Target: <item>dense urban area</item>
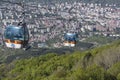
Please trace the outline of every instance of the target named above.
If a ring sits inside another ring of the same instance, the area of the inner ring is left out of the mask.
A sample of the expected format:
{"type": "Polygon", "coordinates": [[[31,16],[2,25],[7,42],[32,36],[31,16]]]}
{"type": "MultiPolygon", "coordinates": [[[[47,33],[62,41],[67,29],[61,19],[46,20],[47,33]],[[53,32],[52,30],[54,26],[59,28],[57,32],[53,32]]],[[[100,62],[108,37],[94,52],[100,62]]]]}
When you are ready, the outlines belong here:
{"type": "MultiPolygon", "coordinates": [[[[115,38],[119,38],[120,36],[120,7],[118,7],[114,4],[111,5],[107,4],[104,6],[100,6],[103,4],[87,3],[79,2],[67,3],[69,2],[61,3],[52,3],[48,5],[43,4],[39,3],[27,2],[29,3],[25,3],[24,12],[25,10],[25,20],[27,24],[28,30],[29,28],[30,38],[30,43],[33,45],[41,47],[42,46],[47,47],[49,43],[50,44],[54,47],[62,47],[63,45],[64,38],[64,34],[70,32],[74,32],[78,34],[78,41],[84,41],[88,38],[92,36],[102,36],[115,38]],[[37,45],[34,44],[37,43],[37,45]]],[[[0,24],[1,36],[3,33],[6,26],[7,28],[7,25],[14,25],[21,21],[22,19],[22,15],[23,8],[20,6],[16,4],[11,4],[8,2],[9,3],[4,3],[0,5],[0,24]]],[[[1,38],[1,44],[2,42],[2,36],[1,38]]]]}

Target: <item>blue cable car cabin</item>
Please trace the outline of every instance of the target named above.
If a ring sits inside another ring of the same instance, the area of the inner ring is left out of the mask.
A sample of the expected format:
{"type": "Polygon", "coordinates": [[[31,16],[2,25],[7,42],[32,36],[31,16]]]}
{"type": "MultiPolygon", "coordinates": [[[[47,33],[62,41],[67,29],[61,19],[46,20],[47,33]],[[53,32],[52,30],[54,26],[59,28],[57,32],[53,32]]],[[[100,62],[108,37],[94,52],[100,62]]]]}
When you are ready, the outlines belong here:
{"type": "Polygon", "coordinates": [[[77,34],[75,33],[66,33],[65,35],[65,39],[64,46],[68,46],[73,47],[76,45],[77,34]]]}
{"type": "Polygon", "coordinates": [[[4,41],[6,46],[10,48],[23,48],[28,44],[29,38],[29,34],[28,30],[26,26],[22,27],[24,26],[17,26],[9,25],[11,26],[7,26],[5,31],[4,34],[4,41]]]}

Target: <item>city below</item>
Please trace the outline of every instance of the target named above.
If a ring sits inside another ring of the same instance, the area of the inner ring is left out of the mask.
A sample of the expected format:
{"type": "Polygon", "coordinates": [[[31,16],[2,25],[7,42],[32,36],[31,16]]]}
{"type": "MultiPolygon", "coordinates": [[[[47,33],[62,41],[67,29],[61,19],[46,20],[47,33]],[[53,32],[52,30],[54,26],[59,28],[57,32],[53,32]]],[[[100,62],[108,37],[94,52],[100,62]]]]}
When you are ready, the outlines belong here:
{"type": "MultiPolygon", "coordinates": [[[[37,47],[51,47],[60,48],[64,46],[63,44],[64,40],[64,34],[67,33],[71,32],[79,34],[78,35],[77,43],[78,42],[84,42],[88,43],[97,44],[97,43],[93,41],[88,41],[91,40],[89,39],[97,36],[98,37],[104,37],[112,40],[119,39],[120,37],[120,7],[116,6],[115,4],[111,5],[107,4],[104,6],[100,5],[102,4],[84,3],[80,2],[68,3],[69,2],[61,3],[54,3],[47,5],[39,3],[27,2],[29,3],[25,3],[24,12],[25,10],[25,21],[29,30],[30,36],[30,40],[29,42],[32,46],[37,47]]],[[[3,2],[4,3],[0,5],[0,30],[1,36],[0,41],[2,46],[2,36],[5,29],[8,25],[15,25],[22,20],[22,16],[21,15],[23,11],[23,8],[20,6],[16,4],[7,3],[3,2]]]]}

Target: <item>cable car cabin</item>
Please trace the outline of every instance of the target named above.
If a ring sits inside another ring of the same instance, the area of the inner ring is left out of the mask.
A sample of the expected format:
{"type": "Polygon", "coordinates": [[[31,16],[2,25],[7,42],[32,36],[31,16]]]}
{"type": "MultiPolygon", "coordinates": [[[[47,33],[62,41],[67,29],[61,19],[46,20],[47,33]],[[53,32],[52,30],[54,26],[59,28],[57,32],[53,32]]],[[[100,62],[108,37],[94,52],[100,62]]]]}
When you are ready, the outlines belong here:
{"type": "Polygon", "coordinates": [[[17,26],[9,25],[11,26],[7,26],[5,31],[4,34],[4,40],[6,47],[11,48],[17,48],[15,49],[25,48],[28,43],[29,39],[29,34],[28,30],[26,26],[17,26]]]}
{"type": "Polygon", "coordinates": [[[65,36],[64,46],[74,47],[76,45],[76,41],[77,35],[76,33],[66,33],[65,36]]]}

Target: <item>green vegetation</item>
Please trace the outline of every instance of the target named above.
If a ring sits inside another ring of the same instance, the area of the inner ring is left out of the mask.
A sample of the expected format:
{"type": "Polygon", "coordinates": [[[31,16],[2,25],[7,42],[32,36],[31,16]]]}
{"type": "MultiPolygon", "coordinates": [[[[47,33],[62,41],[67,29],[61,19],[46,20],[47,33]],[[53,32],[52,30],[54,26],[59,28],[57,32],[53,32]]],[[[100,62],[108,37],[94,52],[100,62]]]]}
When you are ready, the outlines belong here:
{"type": "Polygon", "coordinates": [[[117,41],[109,45],[107,45],[93,49],[81,52],[79,51],[77,51],[72,54],[68,54],[58,55],[54,53],[50,53],[45,55],[43,55],[36,57],[32,57],[28,59],[15,60],[9,64],[6,64],[4,63],[0,65],[0,79],[3,80],[120,80],[120,41],[117,41]]]}
{"type": "Polygon", "coordinates": [[[115,39],[111,37],[99,36],[98,35],[90,37],[85,40],[87,42],[97,43],[101,45],[113,42],[115,39]]]}

